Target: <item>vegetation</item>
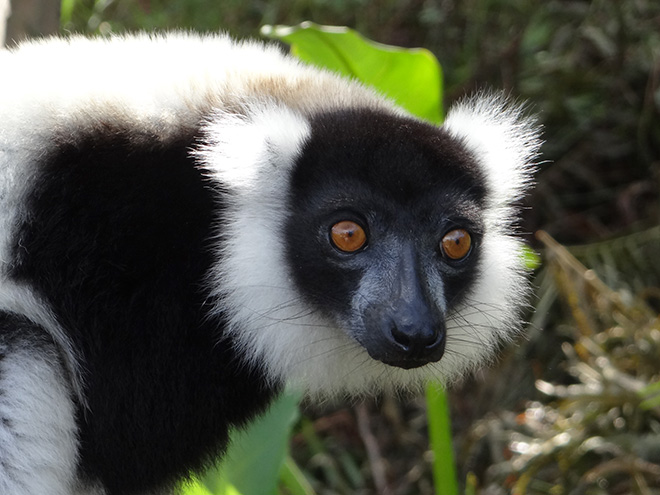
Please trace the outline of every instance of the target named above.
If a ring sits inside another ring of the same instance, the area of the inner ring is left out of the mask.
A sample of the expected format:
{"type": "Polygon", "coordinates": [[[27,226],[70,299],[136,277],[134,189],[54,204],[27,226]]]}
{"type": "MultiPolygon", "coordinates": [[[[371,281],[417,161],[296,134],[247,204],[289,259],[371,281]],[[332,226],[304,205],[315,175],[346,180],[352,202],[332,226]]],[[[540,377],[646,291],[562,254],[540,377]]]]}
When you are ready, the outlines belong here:
{"type": "MultiPolygon", "coordinates": [[[[63,0],[63,29],[104,33],[133,29],[180,28],[227,31],[238,36],[257,36],[263,24],[294,24],[309,19],[326,24],[349,25],[376,41],[403,46],[424,46],[436,54],[444,70],[445,101],[449,103],[464,93],[486,85],[504,89],[530,102],[546,127],[544,160],[523,226],[528,232],[546,231],[529,242],[542,253],[544,262],[534,281],[539,288],[527,340],[508,352],[497,369],[487,370],[451,394],[456,457],[461,484],[466,494],[660,494],[660,226],[660,3],[655,0],[339,0],[309,0],[258,2],[194,0],[63,0]],[[573,246],[566,249],[552,238],[573,246]]],[[[290,452],[311,486],[281,485],[280,493],[359,494],[434,494],[424,398],[402,401],[386,397],[377,402],[306,412],[293,429],[290,452]]],[[[296,479],[295,464],[286,462],[284,479],[296,479]]]]}

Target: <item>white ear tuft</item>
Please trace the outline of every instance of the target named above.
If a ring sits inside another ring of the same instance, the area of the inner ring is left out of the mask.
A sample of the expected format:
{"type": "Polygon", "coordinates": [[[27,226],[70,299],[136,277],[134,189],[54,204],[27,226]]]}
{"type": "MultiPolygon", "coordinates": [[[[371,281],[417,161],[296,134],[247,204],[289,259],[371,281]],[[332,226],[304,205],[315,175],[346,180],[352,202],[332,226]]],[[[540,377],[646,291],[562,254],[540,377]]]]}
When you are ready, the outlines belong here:
{"type": "Polygon", "coordinates": [[[308,122],[299,114],[286,107],[272,103],[263,102],[241,108],[239,113],[229,113],[225,111],[219,111],[214,114],[205,128],[207,144],[198,152],[207,169],[224,184],[232,189],[248,195],[252,192],[259,194],[266,192],[276,184],[281,185],[282,179],[288,179],[291,167],[310,131],[308,122]]]}
{"type": "Polygon", "coordinates": [[[482,92],[472,97],[464,99],[450,109],[443,127],[453,136],[461,140],[475,155],[480,165],[486,172],[493,207],[501,207],[511,204],[522,197],[526,188],[530,185],[535,167],[534,163],[539,153],[542,142],[540,138],[540,127],[533,117],[526,116],[524,106],[510,101],[501,94],[482,92]]]}

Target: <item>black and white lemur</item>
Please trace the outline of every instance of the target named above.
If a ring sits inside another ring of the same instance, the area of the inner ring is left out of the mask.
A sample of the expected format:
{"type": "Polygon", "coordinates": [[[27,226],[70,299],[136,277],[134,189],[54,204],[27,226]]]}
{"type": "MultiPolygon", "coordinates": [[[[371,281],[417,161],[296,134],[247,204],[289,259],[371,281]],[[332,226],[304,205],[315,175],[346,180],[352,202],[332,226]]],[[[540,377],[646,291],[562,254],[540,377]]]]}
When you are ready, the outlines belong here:
{"type": "Polygon", "coordinates": [[[420,121],[362,85],[304,65],[270,47],[255,42],[236,43],[223,36],[181,34],[141,35],[91,40],[78,37],[28,42],[0,54],[0,492],[4,495],[117,495],[169,493],[179,478],[206,465],[226,447],[228,427],[240,427],[266,409],[285,384],[302,387],[310,398],[418,388],[430,379],[447,382],[483,363],[520,328],[519,311],[527,291],[515,229],[517,204],[528,185],[540,143],[537,125],[503,97],[481,94],[452,108],[441,128],[420,121]]]}

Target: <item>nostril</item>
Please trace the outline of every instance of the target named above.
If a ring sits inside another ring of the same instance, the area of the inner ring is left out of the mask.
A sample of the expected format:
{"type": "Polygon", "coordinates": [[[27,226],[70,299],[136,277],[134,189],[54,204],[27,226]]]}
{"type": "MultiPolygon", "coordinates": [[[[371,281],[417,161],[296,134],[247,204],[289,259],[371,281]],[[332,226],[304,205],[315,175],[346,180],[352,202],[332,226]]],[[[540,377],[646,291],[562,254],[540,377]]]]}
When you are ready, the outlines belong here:
{"type": "Polygon", "coordinates": [[[391,334],[395,342],[406,352],[414,353],[418,352],[422,352],[434,346],[438,342],[439,333],[437,329],[431,328],[418,328],[412,329],[406,328],[402,329],[395,325],[391,329],[391,334]]]}
{"type": "Polygon", "coordinates": [[[407,333],[400,331],[398,327],[395,324],[391,329],[391,334],[395,342],[401,346],[405,351],[409,351],[411,344],[411,339],[407,333]]]}

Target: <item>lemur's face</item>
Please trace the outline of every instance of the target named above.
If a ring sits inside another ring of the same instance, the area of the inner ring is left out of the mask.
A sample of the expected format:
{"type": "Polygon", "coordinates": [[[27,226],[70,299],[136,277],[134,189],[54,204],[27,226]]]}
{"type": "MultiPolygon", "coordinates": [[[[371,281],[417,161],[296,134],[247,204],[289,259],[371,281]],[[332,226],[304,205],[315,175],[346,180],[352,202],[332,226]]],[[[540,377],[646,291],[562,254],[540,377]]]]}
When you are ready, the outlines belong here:
{"type": "Polygon", "coordinates": [[[527,288],[520,258],[521,241],[513,235],[517,209],[513,206],[529,181],[530,161],[538,145],[536,128],[502,100],[486,97],[457,107],[440,128],[395,113],[365,108],[320,111],[307,116],[279,108],[253,110],[244,117],[220,116],[208,130],[209,142],[201,156],[209,171],[229,191],[218,231],[222,238],[216,281],[221,316],[229,318],[229,331],[237,344],[275,379],[298,383],[313,393],[362,393],[385,388],[401,389],[416,388],[430,379],[448,382],[493,357],[499,345],[516,334],[520,323],[518,312],[527,288]]]}
{"type": "Polygon", "coordinates": [[[481,242],[484,231],[483,211],[486,193],[483,175],[475,164],[475,159],[461,144],[441,130],[413,121],[376,115],[372,112],[353,111],[322,115],[313,120],[311,136],[304,145],[291,178],[289,218],[286,228],[286,251],[294,280],[309,303],[337,324],[351,338],[363,346],[371,357],[388,365],[409,369],[439,361],[445,352],[453,352],[446,333],[451,320],[461,317],[456,311],[469,298],[473,286],[479,279],[481,242]]]}

